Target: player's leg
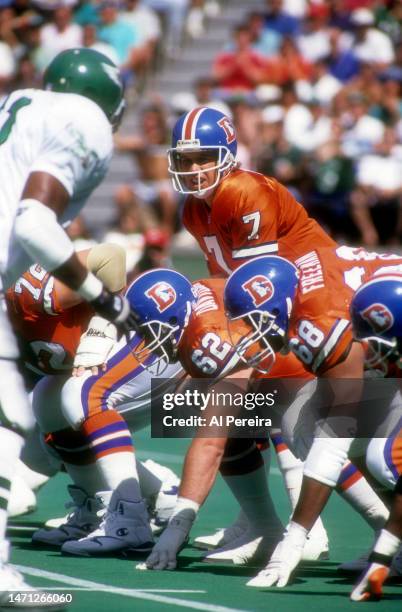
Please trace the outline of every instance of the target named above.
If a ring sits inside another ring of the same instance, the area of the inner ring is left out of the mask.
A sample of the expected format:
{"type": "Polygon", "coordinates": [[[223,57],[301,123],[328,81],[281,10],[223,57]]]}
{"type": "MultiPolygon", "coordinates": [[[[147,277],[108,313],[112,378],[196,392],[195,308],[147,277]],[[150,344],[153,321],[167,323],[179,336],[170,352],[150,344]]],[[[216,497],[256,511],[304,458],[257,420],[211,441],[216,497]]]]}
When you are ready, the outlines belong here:
{"type": "Polygon", "coordinates": [[[372,599],[380,599],[382,595],[382,586],[389,576],[402,576],[402,421],[400,421],[388,439],[374,438],[370,443],[367,450],[367,464],[374,477],[382,484],[392,489],[394,493],[392,501],[390,515],[384,527],[380,532],[369,556],[366,568],[360,577],[351,594],[351,599],[355,601],[364,601],[372,599]]]}
{"type": "Polygon", "coordinates": [[[268,486],[266,469],[264,461],[270,462],[268,444],[265,445],[264,457],[255,440],[239,439],[229,439],[226,445],[225,452],[220,468],[220,472],[239,504],[242,512],[247,522],[247,527],[237,538],[230,540],[227,544],[211,553],[207,554],[204,560],[210,562],[230,562],[241,565],[246,564],[263,564],[275,546],[283,531],[283,526],[276,512],[268,486]]]}
{"type": "Polygon", "coordinates": [[[86,440],[86,445],[94,459],[94,464],[101,487],[94,496],[102,501],[106,509],[103,519],[98,529],[77,541],[65,543],[61,550],[66,553],[83,555],[104,554],[124,549],[149,550],[153,542],[146,505],[143,499],[140,487],[132,438],[126,421],[116,410],[108,408],[108,401],[113,391],[117,391],[132,370],[132,352],[124,351],[123,357],[110,360],[107,371],[96,376],[86,375],[69,379],[63,387],[61,396],[63,413],[70,423],[86,440]]]}
{"type": "MultiPolygon", "coordinates": [[[[24,438],[32,431],[35,422],[32,409],[25,388],[23,379],[17,366],[18,351],[12,330],[7,317],[4,299],[0,294],[0,608],[8,607],[10,600],[10,593],[36,590],[24,582],[23,576],[9,565],[9,543],[6,538],[7,518],[7,509],[10,495],[11,483],[24,442],[24,438]]],[[[46,593],[44,593],[44,602],[37,605],[37,609],[49,607],[46,603],[46,593]]]]}

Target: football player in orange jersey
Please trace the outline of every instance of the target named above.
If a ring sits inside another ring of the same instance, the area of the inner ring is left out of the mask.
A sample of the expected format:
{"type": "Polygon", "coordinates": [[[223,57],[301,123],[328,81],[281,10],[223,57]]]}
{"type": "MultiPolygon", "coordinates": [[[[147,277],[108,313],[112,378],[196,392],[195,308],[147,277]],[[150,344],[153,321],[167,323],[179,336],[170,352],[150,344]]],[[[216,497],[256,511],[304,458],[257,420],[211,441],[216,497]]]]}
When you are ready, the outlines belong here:
{"type": "MultiPolygon", "coordinates": [[[[262,257],[244,264],[231,275],[225,287],[225,305],[231,321],[242,319],[249,323],[249,332],[236,345],[237,352],[248,364],[257,367],[268,357],[274,358],[276,353],[282,350],[289,350],[312,372],[320,378],[337,379],[351,379],[350,384],[334,385],[333,406],[359,405],[363,390],[364,353],[362,346],[354,341],[349,311],[349,306],[354,292],[364,280],[377,271],[402,266],[402,259],[395,255],[380,255],[346,247],[317,249],[296,260],[297,267],[281,257],[262,257]]],[[[311,439],[303,441],[308,452],[304,468],[303,486],[293,517],[286,534],[275,550],[267,567],[249,582],[249,586],[262,587],[276,585],[282,587],[286,585],[292,572],[299,562],[302,549],[309,530],[324,507],[337,480],[353,440],[353,431],[349,431],[350,420],[346,419],[342,424],[345,437],[321,437],[312,424],[311,439]]]]}
{"type": "Polygon", "coordinates": [[[226,276],[247,260],[258,256],[276,253],[293,261],[309,251],[311,247],[334,246],[334,242],[316,222],[310,218],[302,205],[298,203],[288,190],[274,179],[252,171],[239,169],[235,160],[237,145],[235,129],[231,120],[221,112],[206,106],[194,109],[180,117],[173,130],[172,147],[168,152],[169,168],[175,190],[187,195],[183,213],[183,225],[197,240],[206,258],[211,276],[226,276]]]}
{"type": "MultiPolygon", "coordinates": [[[[227,441],[223,436],[214,438],[196,437],[191,444],[185,460],[180,491],[181,500],[180,515],[181,524],[170,523],[146,563],[147,567],[157,569],[173,569],[176,565],[176,554],[187,536],[199,507],[206,499],[219,468],[248,520],[229,528],[224,540],[218,544],[225,544],[222,549],[207,555],[206,562],[231,562],[235,564],[258,563],[266,560],[273,541],[278,537],[278,521],[273,513],[265,477],[262,473],[262,456],[254,440],[236,439],[227,441]]],[[[224,279],[205,279],[194,283],[197,299],[190,320],[179,344],[179,357],[187,372],[194,378],[226,379],[247,378],[252,372],[234,350],[234,346],[248,331],[245,323],[237,320],[230,338],[223,303],[224,279]]],[[[383,525],[387,516],[385,507],[362,476],[351,463],[347,461],[338,482],[338,490],[365,519],[375,528],[383,525]]],[[[276,433],[272,436],[278,451],[278,462],[294,509],[300,489],[302,465],[294,456],[276,433]]],[[[278,357],[269,375],[253,372],[252,379],[256,381],[264,377],[296,379],[292,387],[293,394],[307,381],[315,378],[293,354],[278,357]]],[[[303,559],[316,559],[328,550],[326,534],[319,522],[315,527],[312,536],[303,552],[303,559]]],[[[211,544],[211,538],[202,538],[201,543],[211,544]]],[[[287,403],[292,401],[290,397],[283,401],[287,403]]]]}
{"type": "MultiPolygon", "coordinates": [[[[387,438],[374,437],[368,445],[366,456],[368,467],[375,478],[394,493],[388,521],[379,534],[367,560],[367,565],[352,592],[351,599],[355,601],[363,601],[382,598],[382,585],[388,577],[396,575],[402,559],[402,417],[399,411],[394,422],[391,435],[387,438]]],[[[351,315],[354,333],[356,338],[369,344],[371,349],[370,364],[378,373],[380,365],[384,365],[380,370],[386,377],[401,378],[402,334],[402,277],[400,267],[386,269],[375,275],[359,288],[352,299],[351,308],[351,315]]],[[[399,405],[402,399],[397,385],[396,401],[399,405]]]]}

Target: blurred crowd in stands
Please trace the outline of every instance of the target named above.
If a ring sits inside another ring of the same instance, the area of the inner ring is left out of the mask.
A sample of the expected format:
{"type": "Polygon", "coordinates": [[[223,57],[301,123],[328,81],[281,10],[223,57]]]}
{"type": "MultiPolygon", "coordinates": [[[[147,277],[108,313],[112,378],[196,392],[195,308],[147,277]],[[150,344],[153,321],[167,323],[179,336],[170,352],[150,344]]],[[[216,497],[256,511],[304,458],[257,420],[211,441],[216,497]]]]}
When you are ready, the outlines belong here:
{"type": "MultiPolygon", "coordinates": [[[[53,56],[67,47],[86,46],[100,50],[120,66],[127,88],[136,90],[137,131],[129,134],[124,128],[116,137],[116,149],[133,156],[135,171],[115,192],[116,222],[111,234],[141,235],[141,245],[148,245],[153,255],[167,257],[170,237],[180,230],[180,198],[172,189],[167,171],[166,150],[169,145],[170,129],[179,115],[197,105],[211,105],[230,115],[237,126],[240,165],[275,177],[287,186],[336,239],[373,248],[379,245],[396,248],[402,235],[402,2],[398,0],[261,0],[259,11],[248,12],[211,62],[211,70],[168,99],[150,86],[154,81],[148,77],[159,73],[168,62],[171,66],[193,39],[203,40],[209,25],[221,11],[230,11],[231,0],[0,0],[0,96],[16,88],[40,86],[41,73],[53,56]]],[[[80,235],[85,238],[86,229],[81,226],[80,235]]]]}

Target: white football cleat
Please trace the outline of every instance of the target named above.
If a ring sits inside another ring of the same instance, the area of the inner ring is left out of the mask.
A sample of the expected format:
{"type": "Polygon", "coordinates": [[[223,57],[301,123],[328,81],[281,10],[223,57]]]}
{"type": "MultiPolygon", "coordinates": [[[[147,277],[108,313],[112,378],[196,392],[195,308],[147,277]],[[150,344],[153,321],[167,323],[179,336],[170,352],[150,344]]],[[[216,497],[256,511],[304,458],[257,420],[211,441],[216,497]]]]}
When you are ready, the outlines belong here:
{"type": "Polygon", "coordinates": [[[133,502],[113,498],[112,492],[96,493],[96,497],[106,510],[99,527],[82,539],[66,541],[61,548],[62,553],[80,556],[98,556],[123,551],[131,551],[135,552],[150,551],[154,544],[146,506],[143,501],[133,502]]]}
{"type": "Polygon", "coordinates": [[[231,563],[234,565],[245,565],[257,567],[263,567],[266,563],[282,536],[283,530],[283,526],[279,523],[276,529],[263,530],[251,527],[244,532],[236,539],[232,540],[226,545],[207,554],[203,559],[204,562],[213,563],[231,563]]]}
{"type": "Polygon", "coordinates": [[[35,494],[21,476],[17,475],[12,480],[10,492],[10,498],[8,504],[8,517],[13,518],[33,512],[37,507],[35,494]]]}
{"type": "Polygon", "coordinates": [[[103,505],[95,498],[89,497],[85,491],[79,487],[69,484],[68,489],[73,501],[66,504],[67,507],[74,507],[74,510],[67,516],[67,520],[58,527],[51,529],[42,528],[35,532],[32,537],[32,543],[39,545],[54,546],[58,547],[68,540],[77,540],[90,533],[99,526],[105,510],[103,505]]]}
{"type": "Polygon", "coordinates": [[[327,533],[320,518],[318,518],[309,533],[303,549],[301,561],[308,561],[329,560],[329,542],[327,533]]]}
{"type": "Polygon", "coordinates": [[[148,505],[148,509],[150,516],[150,524],[153,535],[161,533],[166,526],[171,516],[176,504],[180,482],[178,476],[170,469],[155,463],[151,460],[147,460],[144,464],[147,468],[155,472],[157,470],[158,477],[162,480],[162,484],[158,493],[154,498],[146,500],[148,505]]]}
{"type": "Polygon", "coordinates": [[[241,511],[236,521],[226,528],[219,528],[214,534],[196,537],[193,543],[195,547],[204,550],[213,550],[219,547],[222,547],[244,534],[248,527],[248,521],[241,511]]]}
{"type": "Polygon", "coordinates": [[[9,547],[8,541],[0,543],[0,610],[4,609],[45,610],[49,612],[64,609],[67,604],[53,603],[52,594],[35,588],[26,583],[22,575],[8,563],[9,547]]]}

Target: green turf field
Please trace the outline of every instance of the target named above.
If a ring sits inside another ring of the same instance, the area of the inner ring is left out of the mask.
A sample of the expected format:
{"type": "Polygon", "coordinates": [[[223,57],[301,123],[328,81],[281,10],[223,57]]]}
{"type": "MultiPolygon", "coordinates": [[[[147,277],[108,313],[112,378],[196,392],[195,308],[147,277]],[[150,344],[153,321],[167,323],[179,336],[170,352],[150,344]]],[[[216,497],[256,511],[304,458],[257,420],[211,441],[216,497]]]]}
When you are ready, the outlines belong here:
{"type": "MultiPolygon", "coordinates": [[[[370,544],[370,532],[356,514],[341,500],[335,494],[323,516],[330,538],[330,560],[302,567],[298,572],[292,585],[281,590],[267,589],[261,591],[245,587],[246,580],[256,572],[252,569],[235,568],[228,565],[213,566],[200,562],[201,553],[190,546],[181,552],[179,568],[174,572],[147,572],[135,570],[136,559],[92,559],[64,557],[57,551],[33,549],[30,543],[30,531],[19,530],[21,526],[32,528],[45,519],[61,515],[66,497],[65,490],[66,476],[60,475],[47,484],[39,494],[39,508],[34,514],[12,521],[11,539],[13,543],[12,562],[25,572],[32,584],[58,589],[72,594],[73,602],[68,609],[75,612],[153,611],[186,609],[218,612],[228,610],[246,611],[271,610],[282,612],[306,610],[331,612],[356,609],[356,605],[347,599],[352,583],[337,575],[335,569],[337,564],[354,557],[370,544]]],[[[192,537],[211,532],[216,528],[228,524],[236,513],[236,507],[220,477],[193,529],[192,537]]],[[[169,440],[151,439],[148,429],[135,436],[135,443],[141,458],[151,457],[179,472],[183,455],[188,445],[188,440],[169,440]]],[[[271,481],[274,500],[283,521],[287,520],[289,509],[281,478],[274,464],[271,481]]],[[[386,586],[387,597],[375,607],[380,612],[396,612],[402,610],[402,585],[386,586]]],[[[364,609],[374,604],[360,604],[364,609]]]]}

